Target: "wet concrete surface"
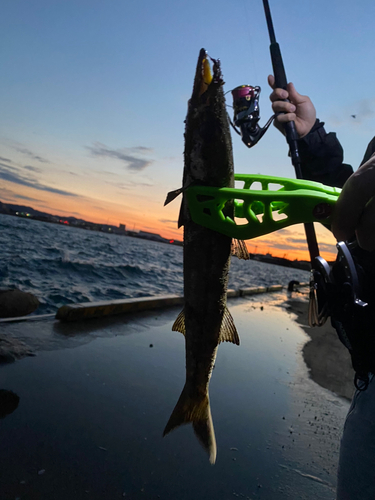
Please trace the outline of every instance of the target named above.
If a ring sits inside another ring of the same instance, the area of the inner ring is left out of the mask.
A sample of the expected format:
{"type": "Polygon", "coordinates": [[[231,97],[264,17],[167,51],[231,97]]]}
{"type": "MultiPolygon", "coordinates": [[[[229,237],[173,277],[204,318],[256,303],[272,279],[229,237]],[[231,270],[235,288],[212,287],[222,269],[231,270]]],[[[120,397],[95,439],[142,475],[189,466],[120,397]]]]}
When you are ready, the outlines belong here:
{"type": "Polygon", "coordinates": [[[297,294],[294,294],[287,302],[286,307],[292,312],[297,315],[297,321],[308,335],[310,339],[303,347],[303,357],[308,367],[311,378],[321,386],[329,389],[339,395],[351,400],[354,393],[354,379],[355,373],[352,367],[351,357],[349,351],[341,342],[329,319],[326,322],[323,326],[311,328],[308,324],[308,301],[306,295],[305,300],[297,294]]]}
{"type": "Polygon", "coordinates": [[[51,319],[0,326],[0,333],[24,342],[37,352],[37,356],[0,366],[0,389],[12,391],[20,398],[17,408],[0,421],[0,498],[5,500],[24,499],[187,499],[313,499],[334,500],[340,435],[349,402],[311,381],[301,353],[308,338],[291,312],[280,306],[285,299],[283,294],[229,300],[229,306],[241,338],[240,347],[225,343],[220,346],[210,386],[210,398],[218,450],[216,465],[212,466],[188,424],[162,439],[162,432],[184,385],[184,336],[170,330],[179,308],[134,315],[65,325],[51,319]]]}

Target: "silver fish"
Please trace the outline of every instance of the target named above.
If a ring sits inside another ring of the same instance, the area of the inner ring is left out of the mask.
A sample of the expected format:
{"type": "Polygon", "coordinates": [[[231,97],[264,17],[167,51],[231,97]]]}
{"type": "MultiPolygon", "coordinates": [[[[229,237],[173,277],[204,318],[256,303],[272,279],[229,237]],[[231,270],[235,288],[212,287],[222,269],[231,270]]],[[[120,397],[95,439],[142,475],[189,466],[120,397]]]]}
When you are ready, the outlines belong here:
{"type": "MultiPolygon", "coordinates": [[[[186,198],[183,198],[179,220],[179,226],[184,225],[184,308],[171,329],[185,334],[186,354],[186,383],[164,431],[164,435],[183,424],[191,422],[196,435],[209,454],[210,463],[214,463],[216,459],[216,442],[210,408],[208,389],[219,343],[225,340],[239,345],[239,337],[231,315],[226,305],[228,278],[232,246],[232,238],[198,225],[191,220],[186,198]]],[[[234,187],[234,177],[232,144],[223,88],[223,83],[219,61],[213,59],[213,75],[206,51],[201,49],[197,65],[192,95],[189,101],[186,121],[183,184],[183,188],[168,194],[166,204],[190,185],[200,185],[222,187],[234,187]]],[[[229,202],[225,208],[225,215],[233,217],[233,203],[229,202]]],[[[240,249],[247,255],[244,243],[240,249]]]]}

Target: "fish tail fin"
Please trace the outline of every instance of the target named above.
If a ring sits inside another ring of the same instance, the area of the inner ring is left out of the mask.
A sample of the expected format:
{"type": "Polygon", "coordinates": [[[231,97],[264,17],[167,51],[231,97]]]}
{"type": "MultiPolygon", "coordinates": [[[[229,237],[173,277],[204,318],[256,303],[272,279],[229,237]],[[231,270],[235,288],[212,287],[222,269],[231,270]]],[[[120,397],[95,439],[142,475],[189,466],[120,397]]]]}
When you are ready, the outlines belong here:
{"type": "Polygon", "coordinates": [[[199,394],[191,388],[190,384],[186,383],[178,401],[174,409],[164,430],[163,437],[176,428],[187,423],[192,423],[195,434],[202,445],[209,455],[210,464],[215,464],[217,450],[216,445],[216,441],[211,413],[208,391],[205,395],[199,394]]]}

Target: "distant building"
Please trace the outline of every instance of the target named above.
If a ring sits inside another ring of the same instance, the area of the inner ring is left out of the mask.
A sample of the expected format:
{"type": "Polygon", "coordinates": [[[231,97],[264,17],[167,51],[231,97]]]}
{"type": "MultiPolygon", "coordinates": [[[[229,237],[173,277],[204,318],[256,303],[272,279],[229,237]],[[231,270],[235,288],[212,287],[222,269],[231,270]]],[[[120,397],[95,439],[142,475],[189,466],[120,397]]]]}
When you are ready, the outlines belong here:
{"type": "Polygon", "coordinates": [[[139,231],[138,234],[139,237],[155,241],[165,242],[169,241],[162,237],[158,234],[150,232],[144,231],[139,231]]]}
{"type": "Polygon", "coordinates": [[[125,224],[121,224],[120,222],[119,226],[119,230],[121,231],[125,231],[126,229],[126,228],[125,224]]]}

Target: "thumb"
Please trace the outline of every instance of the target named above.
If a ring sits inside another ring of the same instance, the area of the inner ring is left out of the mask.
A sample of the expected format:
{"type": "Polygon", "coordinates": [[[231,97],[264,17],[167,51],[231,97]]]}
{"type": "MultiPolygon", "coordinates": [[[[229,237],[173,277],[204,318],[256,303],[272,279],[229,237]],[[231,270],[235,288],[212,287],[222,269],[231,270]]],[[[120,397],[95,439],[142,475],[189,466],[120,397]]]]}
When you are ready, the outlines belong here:
{"type": "Polygon", "coordinates": [[[269,86],[273,89],[275,88],[275,79],[273,75],[269,75],[268,78],[268,82],[269,86]]]}
{"type": "Polygon", "coordinates": [[[288,82],[287,88],[289,95],[289,100],[293,103],[298,104],[303,103],[306,99],[306,97],[299,94],[296,90],[293,83],[291,81],[289,84],[288,82]]]}

